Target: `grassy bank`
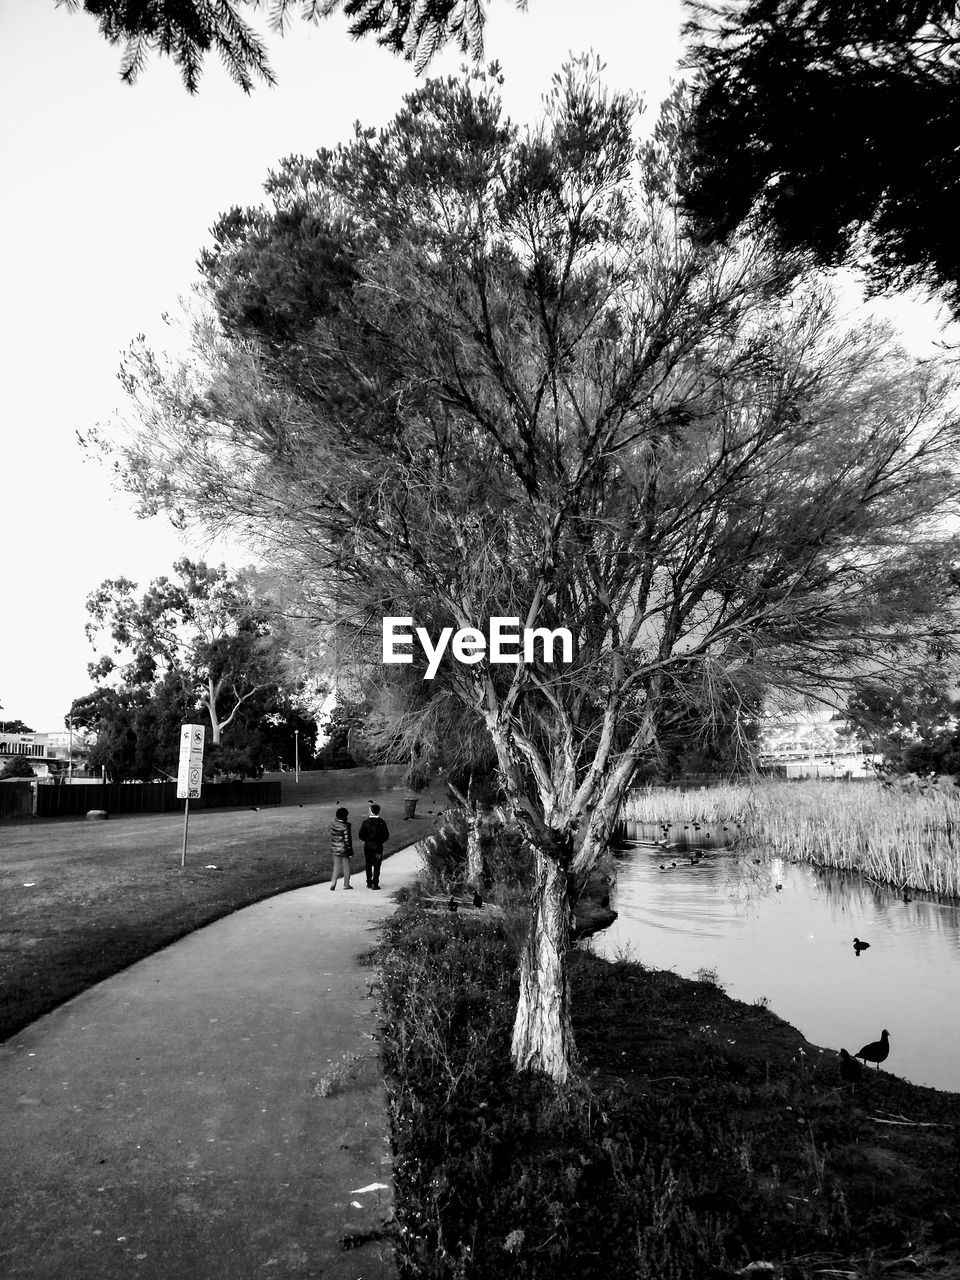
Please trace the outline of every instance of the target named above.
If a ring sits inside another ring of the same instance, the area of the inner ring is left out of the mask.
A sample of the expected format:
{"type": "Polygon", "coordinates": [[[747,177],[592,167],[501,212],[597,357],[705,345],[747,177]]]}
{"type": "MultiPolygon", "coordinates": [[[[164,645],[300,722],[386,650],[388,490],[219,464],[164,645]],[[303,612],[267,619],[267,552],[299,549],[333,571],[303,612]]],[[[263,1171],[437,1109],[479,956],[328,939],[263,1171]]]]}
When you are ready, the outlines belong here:
{"type": "MultiPolygon", "coordinates": [[[[263,898],[329,878],[328,828],[337,800],[347,805],[356,819],[366,813],[365,797],[316,798],[312,804],[309,786],[294,794],[298,798],[282,808],[200,812],[191,817],[187,866],[180,870],[183,818],[175,814],[112,817],[105,822],[66,819],[0,826],[0,1040],[86,988],[202,926],[263,898]]],[[[403,822],[403,792],[383,792],[379,798],[393,838],[387,852],[415,839],[430,827],[431,817],[403,822]]],[[[434,803],[425,795],[424,811],[434,803]]]]}
{"type": "Polygon", "coordinates": [[[512,1072],[507,1052],[515,999],[513,930],[480,914],[428,912],[411,902],[390,921],[383,945],[383,1049],[393,1126],[400,1271],[403,1280],[516,1280],[522,1278],[692,1280],[738,1274],[788,1276],[960,1275],[960,1218],[956,1213],[956,1186],[960,1171],[960,1098],[908,1085],[885,1072],[866,1075],[855,1089],[841,1083],[835,1053],[819,1051],[767,1010],[734,1002],[715,987],[577,953],[573,965],[574,1015],[584,1083],[563,1093],[512,1072]],[[763,1262],[770,1269],[740,1270],[763,1262]]]}
{"type": "Polygon", "coordinates": [[[822,866],[857,872],[875,880],[902,888],[913,887],[948,897],[960,897],[960,791],[928,790],[924,795],[871,783],[845,784],[826,780],[789,783],[766,782],[753,786],[723,786],[696,792],[652,791],[631,796],[623,815],[630,820],[653,825],[670,824],[681,831],[686,824],[727,825],[737,831],[739,841],[793,860],[810,861],[822,866]]]}

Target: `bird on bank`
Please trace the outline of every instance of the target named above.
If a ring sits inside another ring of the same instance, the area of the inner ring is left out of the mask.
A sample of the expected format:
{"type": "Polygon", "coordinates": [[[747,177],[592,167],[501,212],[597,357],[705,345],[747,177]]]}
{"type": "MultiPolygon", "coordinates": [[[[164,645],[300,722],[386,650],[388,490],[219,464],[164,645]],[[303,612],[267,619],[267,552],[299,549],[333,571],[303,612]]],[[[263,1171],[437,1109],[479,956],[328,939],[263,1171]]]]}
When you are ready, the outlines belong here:
{"type": "Polygon", "coordinates": [[[478,909],[482,908],[483,904],[483,897],[479,891],[475,891],[473,895],[473,906],[478,909]]]}
{"type": "Polygon", "coordinates": [[[450,911],[456,913],[458,910],[459,904],[455,897],[451,897],[448,907],[450,911]]]}
{"type": "Polygon", "coordinates": [[[842,1080],[851,1083],[856,1083],[861,1077],[864,1069],[860,1063],[850,1056],[846,1049],[841,1048],[840,1053],[840,1073],[842,1080]]]}
{"type": "Polygon", "coordinates": [[[870,948],[870,943],[859,939],[855,937],[853,941],[854,950],[857,955],[862,951],[870,948]]]}
{"type": "Polygon", "coordinates": [[[864,1062],[874,1062],[879,1071],[880,1064],[888,1058],[890,1049],[888,1030],[883,1029],[880,1040],[866,1045],[854,1056],[864,1062]]]}

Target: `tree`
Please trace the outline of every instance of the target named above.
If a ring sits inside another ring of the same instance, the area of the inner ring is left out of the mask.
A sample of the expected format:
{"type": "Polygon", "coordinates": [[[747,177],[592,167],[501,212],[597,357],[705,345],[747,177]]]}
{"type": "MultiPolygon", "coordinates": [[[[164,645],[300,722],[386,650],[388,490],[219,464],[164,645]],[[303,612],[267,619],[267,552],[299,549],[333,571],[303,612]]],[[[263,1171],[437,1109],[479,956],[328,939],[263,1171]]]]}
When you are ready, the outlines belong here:
{"type": "Polygon", "coordinates": [[[158,577],[139,598],[136,584],[125,578],[106,580],[86,600],[91,620],[85,629],[92,644],[105,634],[113,650],[88,668],[94,680],[115,671],[117,655],[127,657],[121,676],[129,687],[152,687],[159,678],[170,676],[180,683],[185,699],[200,706],[210,722],[212,746],[220,746],[223,731],[231,725],[243,705],[261,691],[279,684],[284,664],[271,630],[268,610],[257,598],[248,574],[232,577],[224,566],[215,568],[183,558],[174,565],[175,579],[158,577]]]}
{"type": "MultiPolygon", "coordinates": [[[[564,1081],[573,1057],[566,968],[572,904],[607,844],[637,767],[653,755],[670,682],[681,678],[715,703],[749,708],[761,689],[842,687],[867,663],[911,662],[920,637],[954,643],[949,562],[957,547],[937,521],[956,499],[957,424],[948,377],[931,365],[915,367],[876,328],[842,331],[820,286],[796,283],[798,265],[743,237],[721,247],[693,243],[676,214],[678,103],[669,104],[638,165],[632,98],[604,91],[595,69],[581,61],[556,76],[544,121],[524,134],[503,116],[497,76],[429,82],[411,96],[390,126],[271,174],[267,206],[228,215],[204,264],[214,315],[196,324],[194,362],[182,368],[140,348],[124,371],[138,428],[124,455],[125,476],[148,510],[179,510],[281,546],[321,621],[352,639],[353,662],[368,671],[379,662],[383,616],[411,616],[425,625],[488,630],[492,617],[517,617],[520,627],[575,630],[574,651],[551,662],[542,643],[516,663],[494,663],[489,649],[442,658],[433,679],[488,736],[505,796],[536,858],[536,876],[512,1048],[515,1065],[564,1081]],[[323,298],[292,260],[279,272],[276,255],[294,234],[328,260],[323,298]],[[282,336],[273,320],[293,316],[282,336]]],[[[426,676],[426,655],[414,645],[406,671],[426,676]]]]}
{"type": "Polygon", "coordinates": [[[960,733],[957,728],[960,703],[953,695],[950,687],[956,677],[932,661],[928,670],[909,680],[866,678],[858,683],[847,703],[847,718],[864,736],[873,750],[883,755],[885,765],[896,772],[943,773],[960,774],[960,733]]]}
{"type": "MultiPolygon", "coordinates": [[[[102,36],[112,45],[125,45],[120,78],[127,84],[135,83],[151,51],[172,58],[189,93],[197,92],[205,56],[215,49],[237,85],[249,94],[257,77],[269,84],[276,83],[263,41],[244,15],[268,8],[263,0],[83,0],[81,9],[97,19],[102,36]]],[[[414,4],[407,0],[272,0],[269,6],[269,27],[281,35],[292,13],[299,11],[304,20],[316,22],[341,8],[350,21],[349,33],[356,38],[373,34],[378,42],[414,62],[419,73],[441,47],[451,40],[476,59],[482,58],[486,0],[431,0],[414,4]]],[[[81,0],[55,0],[75,12],[81,7],[81,0]]],[[[518,0],[519,7],[525,7],[527,0],[518,0]]]]}
{"type": "MultiPolygon", "coordinates": [[[[0,719],[0,732],[9,733],[31,733],[35,732],[32,728],[19,719],[7,720],[0,719]]],[[[3,709],[3,704],[0,704],[0,713],[3,709]]]]}
{"type": "Polygon", "coordinates": [[[107,638],[111,651],[89,666],[92,679],[114,678],[117,687],[103,686],[77,700],[70,711],[75,724],[97,734],[90,764],[107,769],[113,779],[171,776],[177,769],[180,723],[207,718],[211,728],[204,769],[208,775],[258,776],[291,756],[295,730],[300,733],[305,761],[312,757],[316,726],[303,707],[302,662],[297,653],[296,625],[281,614],[279,604],[265,593],[260,574],[248,569],[236,575],[185,558],[174,565],[174,578],[159,577],[142,593],[127,579],[106,580],[88,599],[88,636],[93,644],[107,638]]]}
{"type": "Polygon", "coordinates": [[[13,757],[5,763],[0,771],[0,779],[4,780],[8,779],[29,778],[36,777],[35,772],[26,758],[18,755],[13,757]]]}
{"type": "Polygon", "coordinates": [[[725,238],[748,217],[773,229],[785,250],[809,249],[822,264],[835,265],[850,260],[864,268],[876,287],[923,285],[941,289],[955,312],[960,308],[960,255],[954,230],[960,217],[960,158],[955,143],[960,71],[960,21],[956,4],[933,0],[911,5],[902,0],[750,0],[739,4],[693,3],[691,62],[700,74],[691,131],[692,157],[684,201],[701,236],[725,238]]]}
{"type": "Polygon", "coordinates": [[[758,756],[763,693],[752,680],[729,696],[705,694],[697,681],[676,679],[663,687],[658,732],[659,759],[650,763],[650,774],[666,773],[667,777],[687,773],[744,773],[754,765],[758,756]]]}
{"type": "Polygon", "coordinates": [[[111,781],[150,780],[175,777],[178,765],[180,724],[193,719],[196,712],[176,674],[167,673],[155,682],[126,682],[119,688],[102,686],[74,700],[69,715],[75,729],[86,731],[92,738],[87,764],[95,771],[104,770],[111,781]]]}

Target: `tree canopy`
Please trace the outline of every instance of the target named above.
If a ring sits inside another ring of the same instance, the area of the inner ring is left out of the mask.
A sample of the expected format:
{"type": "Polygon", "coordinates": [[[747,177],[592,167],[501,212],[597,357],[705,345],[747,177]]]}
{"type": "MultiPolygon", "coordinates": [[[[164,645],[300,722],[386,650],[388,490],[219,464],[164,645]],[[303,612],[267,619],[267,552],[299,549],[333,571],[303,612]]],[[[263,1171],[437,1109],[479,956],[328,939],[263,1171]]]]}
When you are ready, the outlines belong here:
{"type": "Polygon", "coordinates": [[[870,744],[873,750],[882,754],[885,767],[895,772],[960,774],[960,700],[956,699],[955,673],[938,667],[937,662],[931,662],[929,669],[909,680],[866,678],[859,682],[847,705],[847,716],[870,744]]]}
{"type": "Polygon", "coordinates": [[[17,755],[5,762],[0,770],[0,779],[32,778],[36,776],[34,770],[26,757],[17,755]]]}
{"type": "Polygon", "coordinates": [[[809,249],[823,265],[855,260],[877,287],[921,285],[941,289],[955,312],[960,308],[960,251],[954,229],[960,219],[960,155],[956,147],[960,85],[960,23],[956,2],[940,0],[755,0],[734,4],[694,1],[687,33],[692,43],[690,59],[700,76],[691,131],[693,153],[685,200],[700,236],[724,238],[749,217],[773,229],[786,250],[809,249]]]}
{"type": "MultiPolygon", "coordinates": [[[[180,71],[184,85],[190,94],[197,91],[206,55],[216,52],[238,86],[249,94],[257,78],[268,84],[276,83],[264,41],[246,15],[265,11],[269,28],[281,35],[294,14],[313,23],[341,9],[350,21],[349,33],[357,39],[368,36],[413,62],[419,73],[443,45],[450,41],[477,60],[483,56],[483,33],[487,0],[319,0],[73,0],[55,0],[73,11],[81,9],[97,19],[102,36],[112,45],[124,45],[120,79],[132,85],[142,71],[151,52],[170,57],[180,71]]],[[[527,0],[517,0],[523,8],[527,0]]]]}
{"type": "MultiPolygon", "coordinates": [[[[487,734],[507,798],[537,856],[537,883],[513,1047],[516,1064],[564,1079],[572,1053],[564,971],[571,903],[608,842],[626,791],[676,703],[754,707],[758,690],[844,688],[864,666],[912,662],[918,635],[947,648],[956,636],[950,567],[956,548],[940,518],[956,499],[959,433],[948,374],[911,363],[878,328],[843,329],[822,286],[798,276],[798,262],[742,235],[715,247],[690,240],[676,211],[682,117],[674,100],[638,159],[633,98],[606,92],[592,63],[579,61],[556,75],[543,121],[524,132],[504,116],[495,74],[429,82],[409,96],[393,123],[334,150],[288,160],[268,179],[264,206],[226,214],[202,263],[213,311],[196,325],[194,362],[172,367],[142,348],[125,370],[139,425],[125,471],[148,511],[164,508],[255,537],[267,553],[283,554],[324,625],[336,624],[367,672],[379,665],[383,616],[411,616],[435,635],[440,626],[486,629],[492,616],[517,617],[522,628],[570,626],[577,637],[569,662],[549,662],[542,651],[512,664],[442,659],[433,687],[487,734]]],[[[418,652],[406,673],[426,674],[418,652]]]]}
{"type": "Polygon", "coordinates": [[[179,724],[200,717],[209,722],[210,738],[205,760],[207,771],[254,775],[284,759],[292,762],[294,729],[300,732],[303,762],[311,760],[317,728],[298,698],[300,672],[278,615],[249,570],[236,574],[185,558],[174,565],[174,576],[155,579],[141,594],[135,583],[123,578],[104,581],[88,598],[88,636],[95,645],[107,639],[110,651],[88,667],[93,680],[113,679],[75,701],[70,713],[74,725],[95,731],[97,740],[90,757],[93,767],[105,767],[114,778],[147,778],[175,771],[179,747],[179,724]]]}
{"type": "Polygon", "coordinates": [[[5,733],[28,734],[35,732],[33,728],[18,718],[7,720],[0,718],[0,731],[5,733]]]}

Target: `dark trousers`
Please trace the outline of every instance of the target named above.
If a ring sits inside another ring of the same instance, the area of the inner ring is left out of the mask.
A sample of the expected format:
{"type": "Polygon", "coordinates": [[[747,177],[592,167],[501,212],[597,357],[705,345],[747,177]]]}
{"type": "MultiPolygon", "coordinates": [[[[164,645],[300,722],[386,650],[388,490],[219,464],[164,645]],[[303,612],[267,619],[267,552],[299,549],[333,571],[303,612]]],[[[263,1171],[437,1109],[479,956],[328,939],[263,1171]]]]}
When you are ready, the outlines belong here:
{"type": "Polygon", "coordinates": [[[383,858],[383,845],[368,845],[364,844],[364,854],[366,881],[368,886],[379,886],[380,870],[383,858]]]}

